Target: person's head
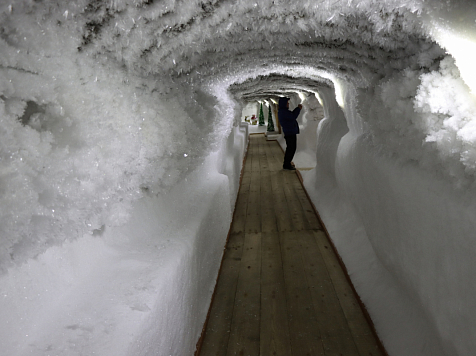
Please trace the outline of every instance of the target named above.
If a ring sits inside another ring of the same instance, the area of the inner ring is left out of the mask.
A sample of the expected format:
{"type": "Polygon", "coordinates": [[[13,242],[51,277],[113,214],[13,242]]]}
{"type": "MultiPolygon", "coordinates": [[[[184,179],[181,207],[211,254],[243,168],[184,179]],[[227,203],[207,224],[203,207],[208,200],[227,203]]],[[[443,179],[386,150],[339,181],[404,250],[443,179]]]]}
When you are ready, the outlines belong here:
{"type": "Polygon", "coordinates": [[[290,99],[286,97],[280,97],[278,102],[279,108],[283,109],[284,108],[289,108],[289,101],[290,99]]]}

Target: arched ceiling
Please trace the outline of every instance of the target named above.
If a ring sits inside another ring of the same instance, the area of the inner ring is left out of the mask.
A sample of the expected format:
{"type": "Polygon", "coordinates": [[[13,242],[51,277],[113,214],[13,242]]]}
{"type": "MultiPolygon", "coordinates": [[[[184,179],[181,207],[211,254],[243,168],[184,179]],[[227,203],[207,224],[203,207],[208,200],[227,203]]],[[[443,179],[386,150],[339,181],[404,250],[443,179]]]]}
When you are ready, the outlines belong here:
{"type": "MultiPolygon", "coordinates": [[[[358,87],[370,87],[380,80],[403,68],[418,69],[434,69],[445,53],[435,40],[459,56],[457,63],[470,86],[472,64],[463,62],[469,48],[456,47],[455,32],[464,40],[470,40],[476,32],[476,24],[471,15],[476,6],[463,0],[309,0],[292,2],[281,0],[102,0],[46,1],[21,0],[16,2],[0,1],[1,39],[21,49],[22,38],[28,30],[21,29],[21,21],[37,21],[33,30],[51,37],[51,44],[37,43],[36,53],[41,56],[58,56],[56,45],[63,43],[66,50],[83,54],[109,66],[115,65],[139,76],[156,77],[158,81],[172,80],[201,85],[220,82],[221,89],[232,85],[235,96],[252,100],[264,96],[276,82],[276,76],[282,76],[282,83],[271,89],[272,93],[289,85],[296,85],[301,87],[332,84],[336,78],[352,83],[358,87]],[[244,87],[252,83],[254,91],[244,87]]],[[[30,41],[24,49],[31,53],[36,51],[30,41]]]]}
{"type": "Polygon", "coordinates": [[[269,86],[274,87],[269,94],[294,86],[315,88],[316,84],[329,86],[334,76],[352,82],[359,86],[367,86],[396,70],[404,68],[428,68],[441,58],[443,51],[431,40],[423,23],[424,14],[446,6],[437,1],[416,1],[394,0],[383,1],[327,0],[312,0],[293,2],[278,0],[173,0],[165,1],[149,0],[109,1],[89,0],[70,3],[60,22],[73,17],[79,32],[77,50],[107,62],[115,61],[140,75],[171,76],[178,80],[205,82],[212,80],[228,80],[235,94],[249,100],[267,95],[269,86]],[[307,75],[308,69],[327,74],[327,78],[307,75]]]}

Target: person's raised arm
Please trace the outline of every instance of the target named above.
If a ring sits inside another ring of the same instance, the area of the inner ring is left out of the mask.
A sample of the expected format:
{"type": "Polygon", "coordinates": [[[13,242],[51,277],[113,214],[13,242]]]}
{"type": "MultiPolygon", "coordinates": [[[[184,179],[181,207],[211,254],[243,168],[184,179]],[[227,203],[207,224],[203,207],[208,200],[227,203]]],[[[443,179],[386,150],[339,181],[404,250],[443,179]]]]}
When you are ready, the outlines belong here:
{"type": "Polygon", "coordinates": [[[297,119],[302,108],[302,106],[300,103],[292,112],[295,119],[297,119]]]}

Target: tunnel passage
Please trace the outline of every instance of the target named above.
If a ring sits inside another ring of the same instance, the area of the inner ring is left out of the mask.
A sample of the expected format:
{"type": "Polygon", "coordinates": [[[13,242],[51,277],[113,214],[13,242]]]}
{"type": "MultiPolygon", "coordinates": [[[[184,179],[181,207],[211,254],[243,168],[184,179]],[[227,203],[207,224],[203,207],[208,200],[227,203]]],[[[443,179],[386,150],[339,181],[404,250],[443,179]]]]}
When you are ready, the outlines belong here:
{"type": "Polygon", "coordinates": [[[470,355],[474,349],[474,287],[474,233],[476,152],[474,115],[475,110],[473,62],[476,44],[475,4],[463,0],[309,1],[290,3],[280,0],[116,0],[34,1],[0,2],[0,205],[0,265],[4,314],[13,327],[3,327],[0,339],[15,353],[55,349],[72,355],[83,352],[107,354],[102,339],[124,354],[145,355],[155,351],[148,345],[161,344],[159,353],[190,354],[201,328],[220,253],[220,237],[228,224],[236,195],[246,135],[238,120],[246,101],[265,100],[285,94],[297,101],[320,96],[326,114],[316,131],[316,169],[305,174],[305,183],[324,218],[391,355],[470,355]],[[77,300],[77,310],[59,297],[87,295],[76,291],[93,289],[89,283],[104,287],[94,300],[105,307],[83,318],[84,325],[75,319],[78,311],[90,310],[85,299],[77,300]],[[108,273],[115,269],[148,276],[127,281],[108,273]],[[180,190],[209,205],[195,210],[180,190]],[[117,298],[108,298],[107,285],[116,283],[117,298]],[[91,265],[103,277],[88,278],[91,265]],[[178,280],[173,284],[162,271],[163,267],[178,280]],[[42,330],[55,338],[47,345],[42,330]],[[57,297],[48,299],[43,284],[57,297]],[[55,321],[45,327],[45,314],[55,321]]]}

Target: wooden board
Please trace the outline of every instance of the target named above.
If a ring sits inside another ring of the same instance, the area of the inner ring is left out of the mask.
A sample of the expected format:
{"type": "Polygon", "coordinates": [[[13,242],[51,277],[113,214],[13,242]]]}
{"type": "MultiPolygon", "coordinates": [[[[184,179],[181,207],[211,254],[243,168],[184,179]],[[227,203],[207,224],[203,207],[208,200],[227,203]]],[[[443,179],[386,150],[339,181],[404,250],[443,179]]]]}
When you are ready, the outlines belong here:
{"type": "Polygon", "coordinates": [[[230,235],[227,247],[224,253],[224,257],[219,277],[217,283],[213,304],[211,308],[206,331],[201,349],[201,355],[218,356],[222,356],[227,348],[231,327],[232,318],[235,302],[236,288],[238,280],[242,256],[244,237],[244,233],[230,235]]]}
{"type": "Polygon", "coordinates": [[[325,355],[323,346],[319,332],[317,317],[314,308],[309,288],[304,277],[304,268],[302,263],[301,254],[297,239],[299,232],[280,232],[279,235],[281,247],[283,264],[283,268],[286,287],[287,311],[289,327],[291,332],[290,337],[293,355],[312,356],[325,355]]]}
{"type": "Polygon", "coordinates": [[[318,245],[315,239],[312,231],[302,232],[299,241],[301,248],[305,273],[304,274],[310,289],[313,302],[317,315],[318,322],[323,344],[326,351],[326,355],[340,355],[357,356],[359,355],[346,319],[336,294],[334,287],[334,282],[328,273],[327,266],[322,256],[318,245]],[[342,340],[347,340],[347,342],[342,342],[342,340]]]}
{"type": "Polygon", "coordinates": [[[261,231],[261,205],[260,192],[261,188],[260,183],[260,170],[256,171],[251,171],[251,180],[249,193],[248,198],[246,218],[245,228],[245,232],[249,232],[256,233],[261,231]]]}
{"type": "Polygon", "coordinates": [[[306,230],[310,229],[309,223],[304,214],[303,209],[293,185],[292,182],[296,180],[296,176],[295,172],[283,171],[283,174],[281,176],[283,188],[294,231],[306,230]]]}
{"type": "Polygon", "coordinates": [[[266,232],[277,231],[277,225],[275,207],[272,188],[271,184],[270,171],[262,171],[260,178],[260,197],[261,209],[260,213],[261,219],[261,231],[266,232]]]}
{"type": "Polygon", "coordinates": [[[267,156],[269,164],[270,170],[271,171],[275,171],[282,170],[284,156],[278,142],[276,141],[272,142],[268,142],[267,152],[267,156]]]}
{"type": "Polygon", "coordinates": [[[311,203],[308,198],[306,193],[299,179],[292,179],[291,182],[295,193],[300,203],[303,210],[304,217],[305,217],[309,224],[309,228],[312,230],[322,230],[323,228],[316,215],[311,203]]]}
{"type": "Polygon", "coordinates": [[[326,235],[321,231],[313,232],[316,243],[319,247],[322,256],[327,268],[335,289],[337,298],[341,306],[346,319],[360,355],[368,355],[377,356],[384,355],[378,346],[372,331],[363,313],[351,287],[347,281],[344,273],[326,235]]]}
{"type": "Polygon", "coordinates": [[[293,226],[292,221],[290,218],[290,214],[288,205],[286,199],[284,188],[281,184],[282,180],[283,180],[281,176],[286,172],[280,171],[270,172],[270,178],[273,195],[277,226],[278,231],[293,231],[293,226]]]}
{"type": "Polygon", "coordinates": [[[238,282],[237,283],[235,300],[231,327],[226,355],[230,356],[235,355],[259,355],[260,341],[260,283],[259,283],[261,271],[261,233],[245,234],[245,239],[243,247],[243,254],[241,260],[238,282]]]}
{"type": "Polygon", "coordinates": [[[239,192],[236,203],[235,210],[231,227],[231,233],[235,233],[244,232],[245,230],[248,200],[249,193],[250,191],[251,177],[250,173],[245,173],[243,176],[239,192]]]}
{"type": "Polygon", "coordinates": [[[251,171],[260,171],[260,167],[259,148],[259,140],[264,140],[264,135],[253,135],[255,136],[251,136],[251,140],[250,144],[252,157],[251,167],[251,171]]]}
{"type": "Polygon", "coordinates": [[[286,294],[282,264],[280,243],[277,233],[262,233],[262,256],[261,279],[261,309],[260,356],[283,355],[291,355],[290,333],[287,316],[286,294]]]}

